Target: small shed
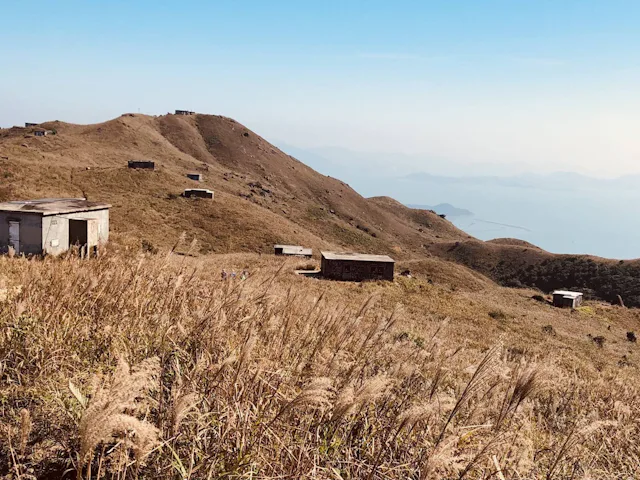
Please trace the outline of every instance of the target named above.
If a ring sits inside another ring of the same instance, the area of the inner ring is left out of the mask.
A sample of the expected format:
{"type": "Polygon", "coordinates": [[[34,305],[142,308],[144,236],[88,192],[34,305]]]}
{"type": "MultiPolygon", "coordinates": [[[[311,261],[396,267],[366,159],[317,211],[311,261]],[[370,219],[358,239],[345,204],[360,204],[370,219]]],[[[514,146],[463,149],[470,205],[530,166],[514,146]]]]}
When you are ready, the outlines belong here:
{"type": "Polygon", "coordinates": [[[557,307],[564,308],[575,308],[579,306],[583,303],[583,294],[579,292],[567,291],[561,290],[557,290],[553,292],[553,305],[557,307]]]}
{"type": "Polygon", "coordinates": [[[197,198],[205,198],[214,199],[214,192],[208,189],[185,189],[183,193],[183,197],[190,198],[196,197],[197,198]]]}
{"type": "Polygon", "coordinates": [[[303,257],[310,258],[312,257],[312,248],[305,248],[301,246],[289,245],[274,245],[274,251],[275,255],[282,255],[303,257]]]}
{"type": "Polygon", "coordinates": [[[321,269],[323,277],[336,280],[353,281],[375,280],[379,279],[393,281],[395,261],[391,257],[384,255],[377,255],[354,253],[321,252],[321,269]]]}
{"type": "Polygon", "coordinates": [[[34,130],[34,135],[37,136],[46,136],[48,133],[48,131],[44,130],[36,130],[35,132],[34,130]]]}
{"type": "Polygon", "coordinates": [[[175,115],[194,115],[195,113],[196,112],[185,110],[175,110],[175,115]]]}
{"type": "Polygon", "coordinates": [[[38,123],[26,122],[25,123],[25,128],[32,127],[34,127],[38,125],[38,123]]]}
{"type": "Polygon", "coordinates": [[[137,169],[147,169],[154,170],[155,168],[155,163],[152,161],[150,161],[130,160],[129,162],[128,160],[128,168],[137,169]]]}
{"type": "Polygon", "coordinates": [[[202,181],[202,174],[200,173],[187,173],[186,177],[187,176],[190,179],[196,181],[202,181]]]}
{"type": "Polygon", "coordinates": [[[109,235],[109,203],[90,202],[83,198],[53,198],[0,203],[0,252],[7,253],[11,247],[16,254],[34,255],[47,254],[56,255],[64,252],[77,245],[83,253],[88,253],[99,245],[107,242],[109,235]]]}

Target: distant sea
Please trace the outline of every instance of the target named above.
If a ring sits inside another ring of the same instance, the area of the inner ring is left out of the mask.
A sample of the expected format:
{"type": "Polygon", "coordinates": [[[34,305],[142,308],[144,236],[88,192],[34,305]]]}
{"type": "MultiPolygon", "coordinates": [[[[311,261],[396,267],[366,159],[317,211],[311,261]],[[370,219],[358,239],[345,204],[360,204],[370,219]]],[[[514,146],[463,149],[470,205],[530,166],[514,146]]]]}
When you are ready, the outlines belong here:
{"type": "Polygon", "coordinates": [[[459,208],[464,208],[473,212],[473,216],[448,217],[456,226],[473,236],[483,240],[505,237],[523,239],[553,253],[575,253],[622,259],[640,258],[640,190],[615,189],[545,190],[530,188],[460,184],[440,184],[436,182],[420,182],[405,181],[405,188],[396,192],[407,203],[431,203],[447,202],[459,208]]]}
{"type": "Polygon", "coordinates": [[[514,174],[509,176],[495,176],[495,169],[485,168],[481,177],[478,169],[444,162],[434,163],[424,158],[425,172],[399,176],[393,174],[396,162],[385,154],[365,154],[337,148],[308,151],[284,145],[284,149],[324,174],[333,176],[346,182],[364,196],[390,196],[405,204],[432,205],[446,203],[473,212],[472,216],[447,217],[454,224],[471,235],[483,240],[508,237],[525,240],[553,253],[591,254],[597,256],[620,259],[640,259],[640,175],[632,175],[610,180],[594,178],[572,172],[514,174]]]}
{"type": "Polygon", "coordinates": [[[354,179],[354,188],[367,196],[387,194],[406,204],[428,204],[449,203],[456,207],[472,211],[472,216],[447,217],[459,228],[480,240],[510,237],[528,241],[548,251],[558,253],[587,254],[609,258],[624,259],[640,258],[640,188],[632,188],[609,184],[572,186],[570,180],[565,187],[556,183],[549,188],[513,186],[497,184],[492,181],[476,181],[451,182],[435,177],[421,180],[402,179],[387,180],[378,184],[370,179],[365,183],[354,179]]]}

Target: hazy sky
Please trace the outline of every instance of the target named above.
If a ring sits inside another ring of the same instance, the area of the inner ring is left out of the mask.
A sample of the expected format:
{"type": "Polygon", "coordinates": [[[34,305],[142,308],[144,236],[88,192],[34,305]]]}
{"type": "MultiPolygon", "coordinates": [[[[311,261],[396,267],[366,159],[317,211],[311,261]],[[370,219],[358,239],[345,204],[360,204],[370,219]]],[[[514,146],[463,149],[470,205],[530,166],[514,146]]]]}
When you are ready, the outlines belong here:
{"type": "Polygon", "coordinates": [[[360,151],[409,153],[461,162],[525,164],[527,169],[580,171],[611,175],[640,171],[640,3],[636,0],[499,0],[379,1],[331,0],[305,1],[253,0],[231,1],[43,1],[33,4],[6,1],[2,3],[0,38],[0,126],[56,119],[80,123],[99,122],[128,111],[161,114],[179,108],[231,116],[267,137],[303,147],[340,146],[360,151]]]}

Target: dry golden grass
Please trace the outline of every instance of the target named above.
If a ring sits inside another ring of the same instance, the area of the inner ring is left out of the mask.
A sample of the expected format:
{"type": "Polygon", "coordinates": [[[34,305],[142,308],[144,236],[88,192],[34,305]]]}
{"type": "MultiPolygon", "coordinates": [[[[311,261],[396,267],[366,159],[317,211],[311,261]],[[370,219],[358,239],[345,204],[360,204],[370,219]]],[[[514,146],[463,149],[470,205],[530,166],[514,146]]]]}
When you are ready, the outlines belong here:
{"type": "Polygon", "coordinates": [[[202,253],[272,252],[274,243],[298,244],[318,249],[366,250],[376,253],[392,253],[397,259],[425,253],[423,245],[439,239],[453,241],[468,237],[450,223],[431,213],[414,211],[398,203],[390,206],[365,198],[341,181],[318,173],[293,158],[234,120],[220,116],[199,114],[192,116],[125,114],[103,123],[84,126],[52,121],[41,126],[58,131],[56,135],[34,137],[32,128],[0,129],[0,158],[0,186],[0,201],[39,198],[87,196],[90,200],[112,203],[110,217],[111,231],[140,246],[141,242],[166,249],[182,230],[198,238],[202,253]],[[215,191],[214,201],[179,198],[183,190],[198,185],[215,191]],[[133,159],[146,159],[156,161],[156,171],[138,171],[127,168],[127,162],[133,159]],[[189,172],[202,172],[204,181],[197,184],[185,176],[189,172]]]}
{"type": "Polygon", "coordinates": [[[533,292],[470,284],[471,289],[417,278],[359,284],[320,281],[291,274],[296,262],[248,254],[193,257],[110,252],[94,260],[0,258],[0,281],[7,294],[0,304],[0,474],[8,478],[223,478],[412,479],[567,478],[618,479],[637,478],[640,466],[640,394],[635,345],[623,337],[638,321],[634,311],[591,304],[588,312],[559,311],[530,298],[533,292]],[[241,270],[249,265],[251,274],[247,281],[220,281],[220,268],[241,270]],[[604,348],[595,346],[586,333],[607,338],[604,348]],[[488,312],[504,312],[493,319],[488,312]]]}

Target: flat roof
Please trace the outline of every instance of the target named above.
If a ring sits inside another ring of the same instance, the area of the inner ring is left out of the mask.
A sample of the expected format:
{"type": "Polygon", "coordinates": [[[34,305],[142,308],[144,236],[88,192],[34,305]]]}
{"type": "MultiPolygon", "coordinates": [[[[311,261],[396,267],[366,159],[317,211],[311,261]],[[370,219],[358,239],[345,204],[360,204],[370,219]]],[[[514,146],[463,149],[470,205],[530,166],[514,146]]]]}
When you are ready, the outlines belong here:
{"type": "Polygon", "coordinates": [[[6,212],[27,213],[37,213],[44,216],[106,209],[110,208],[111,204],[96,202],[90,202],[83,198],[47,198],[43,199],[18,201],[12,201],[0,203],[0,211],[6,212]]]}
{"type": "Polygon", "coordinates": [[[274,244],[274,249],[281,248],[290,248],[303,249],[304,247],[297,245],[290,245],[280,244],[276,244],[275,246],[274,244]]]}
{"type": "Polygon", "coordinates": [[[386,255],[377,255],[369,254],[351,253],[321,252],[321,254],[325,259],[330,260],[344,260],[359,261],[376,262],[395,263],[395,261],[390,257],[386,255]]]}
{"type": "Polygon", "coordinates": [[[557,290],[553,292],[553,295],[562,295],[562,296],[574,298],[583,295],[583,293],[579,292],[568,291],[562,290],[557,290]]]}
{"type": "Polygon", "coordinates": [[[189,191],[194,192],[201,192],[214,193],[214,192],[208,189],[198,188],[189,188],[184,190],[185,192],[189,191]]]}
{"type": "Polygon", "coordinates": [[[287,247],[286,247],[282,247],[282,253],[286,255],[307,255],[311,256],[312,254],[312,249],[310,248],[287,247]]]}

